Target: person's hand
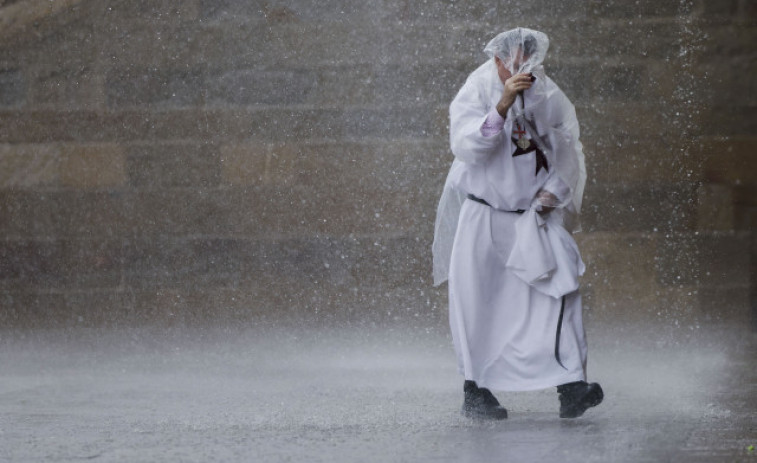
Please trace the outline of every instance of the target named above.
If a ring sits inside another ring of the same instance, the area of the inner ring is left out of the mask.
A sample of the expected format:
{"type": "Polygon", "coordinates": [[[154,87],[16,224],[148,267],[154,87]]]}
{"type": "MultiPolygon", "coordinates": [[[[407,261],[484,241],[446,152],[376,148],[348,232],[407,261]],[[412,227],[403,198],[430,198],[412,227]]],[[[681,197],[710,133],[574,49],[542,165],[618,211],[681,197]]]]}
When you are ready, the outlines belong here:
{"type": "Polygon", "coordinates": [[[510,77],[505,82],[503,94],[497,104],[496,109],[503,118],[506,117],[507,112],[514,102],[519,92],[529,89],[531,87],[533,79],[530,73],[521,73],[510,77]]]}
{"type": "Polygon", "coordinates": [[[537,195],[536,200],[541,207],[539,212],[543,214],[547,214],[553,211],[559,204],[559,200],[556,195],[546,190],[540,190],[537,195]]]}

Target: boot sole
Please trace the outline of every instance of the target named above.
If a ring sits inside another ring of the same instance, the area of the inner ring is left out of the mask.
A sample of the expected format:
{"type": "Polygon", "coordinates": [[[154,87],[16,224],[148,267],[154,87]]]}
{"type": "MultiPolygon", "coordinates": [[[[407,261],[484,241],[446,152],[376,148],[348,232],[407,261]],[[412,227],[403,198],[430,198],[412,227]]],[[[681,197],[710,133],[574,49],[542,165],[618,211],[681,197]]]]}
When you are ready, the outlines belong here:
{"type": "Polygon", "coordinates": [[[471,410],[464,408],[461,411],[463,416],[470,419],[489,420],[502,420],[507,419],[508,415],[506,409],[502,409],[501,411],[491,412],[486,412],[484,413],[471,410]]]}

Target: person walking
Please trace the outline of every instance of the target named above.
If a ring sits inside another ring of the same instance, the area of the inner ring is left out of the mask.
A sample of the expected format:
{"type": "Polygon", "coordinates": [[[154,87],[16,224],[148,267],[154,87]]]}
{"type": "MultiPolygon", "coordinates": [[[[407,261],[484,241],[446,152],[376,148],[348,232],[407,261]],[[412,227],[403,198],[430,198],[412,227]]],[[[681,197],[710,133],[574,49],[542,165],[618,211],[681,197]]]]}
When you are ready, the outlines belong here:
{"type": "Polygon", "coordinates": [[[587,345],[582,319],[582,304],[577,279],[586,269],[571,233],[579,230],[581,205],[586,175],[574,105],[544,71],[543,63],[550,42],[544,33],[524,28],[516,28],[497,35],[483,49],[490,58],[471,73],[450,105],[450,146],[454,157],[438,207],[433,248],[435,286],[449,279],[449,321],[460,373],[464,376],[463,415],[474,418],[503,419],[508,415],[491,391],[522,391],[558,387],[561,418],[575,418],[602,402],[604,394],[599,384],[586,382],[587,345]]]}

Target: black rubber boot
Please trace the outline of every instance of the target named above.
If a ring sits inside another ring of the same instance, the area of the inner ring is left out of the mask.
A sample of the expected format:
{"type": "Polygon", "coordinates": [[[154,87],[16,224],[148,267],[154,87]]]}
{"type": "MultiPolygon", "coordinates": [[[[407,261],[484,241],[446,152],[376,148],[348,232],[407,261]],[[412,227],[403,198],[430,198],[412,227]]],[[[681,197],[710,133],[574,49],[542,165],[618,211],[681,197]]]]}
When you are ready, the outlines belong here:
{"type": "Polygon", "coordinates": [[[560,403],[560,418],[576,418],[582,416],[587,409],[598,405],[602,402],[604,395],[601,386],[597,383],[593,383],[589,384],[584,381],[577,381],[579,382],[568,383],[557,387],[560,403]]]}
{"type": "Polygon", "coordinates": [[[464,384],[464,402],[462,408],[463,415],[469,418],[482,419],[501,420],[507,418],[507,410],[501,406],[492,393],[487,388],[479,388],[474,381],[466,380],[464,384]]]}

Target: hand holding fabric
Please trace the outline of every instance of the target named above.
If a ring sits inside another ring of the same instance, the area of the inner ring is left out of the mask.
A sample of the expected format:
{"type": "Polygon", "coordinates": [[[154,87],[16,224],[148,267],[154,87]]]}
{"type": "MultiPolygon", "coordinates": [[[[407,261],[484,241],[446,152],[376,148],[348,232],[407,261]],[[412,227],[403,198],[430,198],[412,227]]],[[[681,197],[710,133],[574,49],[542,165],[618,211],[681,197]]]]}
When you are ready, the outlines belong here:
{"type": "Polygon", "coordinates": [[[531,74],[521,73],[512,76],[505,81],[503,93],[499,101],[496,106],[498,112],[504,119],[509,109],[513,104],[519,92],[529,89],[532,85],[533,80],[531,74]]]}
{"type": "Polygon", "coordinates": [[[559,200],[557,196],[550,192],[542,189],[538,192],[536,197],[534,201],[536,208],[537,212],[544,214],[552,212],[555,208],[559,206],[559,200]]]}

